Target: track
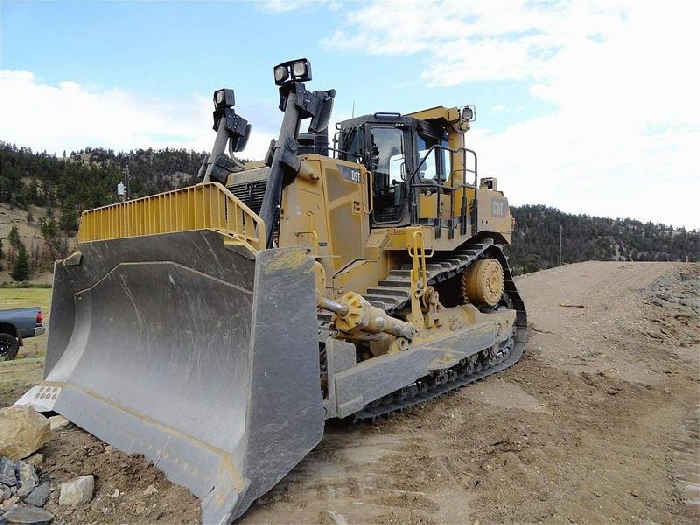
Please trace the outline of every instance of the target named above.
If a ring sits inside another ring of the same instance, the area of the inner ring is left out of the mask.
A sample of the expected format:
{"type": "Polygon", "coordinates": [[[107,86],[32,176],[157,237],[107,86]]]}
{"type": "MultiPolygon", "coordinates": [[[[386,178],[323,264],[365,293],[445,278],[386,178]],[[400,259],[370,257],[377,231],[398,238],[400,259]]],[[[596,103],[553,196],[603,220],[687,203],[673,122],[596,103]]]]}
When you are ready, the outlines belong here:
{"type": "MultiPolygon", "coordinates": [[[[501,308],[514,308],[517,312],[513,334],[497,349],[484,348],[459,362],[451,368],[434,372],[397,391],[391,393],[367,405],[355,415],[355,419],[373,421],[379,417],[385,416],[411,408],[501,371],[515,364],[523,354],[527,337],[527,320],[524,303],[515,285],[509,264],[500,247],[493,244],[492,239],[485,239],[478,243],[468,243],[455,252],[436,255],[428,266],[429,285],[433,286],[463,272],[471,264],[479,258],[490,257],[497,259],[504,269],[505,290],[501,308]]],[[[407,306],[410,299],[410,271],[406,269],[393,270],[386,280],[380,281],[377,287],[369,289],[365,298],[375,306],[383,308],[391,315],[395,315],[403,308],[407,306]]]]}
{"type": "Polygon", "coordinates": [[[363,410],[355,414],[355,419],[359,421],[373,421],[380,417],[409,409],[441,396],[463,386],[465,386],[510,367],[520,359],[524,349],[524,344],[517,345],[512,349],[515,340],[512,336],[499,350],[496,355],[483,356],[482,352],[489,352],[486,349],[473,355],[474,361],[468,358],[448,369],[433,373],[418,380],[411,385],[381,398],[365,406],[363,410]]]}

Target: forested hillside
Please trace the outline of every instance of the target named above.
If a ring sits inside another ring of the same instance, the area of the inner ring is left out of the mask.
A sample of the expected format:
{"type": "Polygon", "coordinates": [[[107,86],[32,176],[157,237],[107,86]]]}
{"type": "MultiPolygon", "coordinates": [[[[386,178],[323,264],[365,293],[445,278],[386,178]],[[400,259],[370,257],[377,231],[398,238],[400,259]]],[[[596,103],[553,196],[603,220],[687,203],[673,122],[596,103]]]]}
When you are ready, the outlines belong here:
{"type": "Polygon", "coordinates": [[[683,228],[674,228],[670,225],[646,223],[631,219],[614,219],[570,214],[542,205],[527,205],[511,208],[516,222],[512,245],[510,249],[511,263],[519,273],[557,266],[560,262],[564,264],[592,260],[665,261],[699,261],[700,241],[698,231],[687,231],[683,228]],[[560,249],[560,233],[561,237],[561,254],[560,249]]]}
{"type": "Polygon", "coordinates": [[[124,179],[125,169],[129,168],[131,194],[136,197],[147,195],[192,184],[205,154],[191,151],[169,149],[159,150],[147,149],[115,154],[112,150],[89,148],[60,157],[39,153],[33,153],[31,149],[0,142],[0,201],[24,208],[33,205],[59,210],[59,228],[67,234],[76,230],[79,212],[116,201],[117,184],[124,179]]]}
{"type": "MultiPolygon", "coordinates": [[[[12,214],[11,218],[5,211],[0,232],[0,265],[11,271],[24,243],[31,273],[36,273],[51,267],[53,259],[65,256],[70,249],[70,242],[76,231],[80,212],[117,201],[117,184],[124,179],[127,166],[129,170],[131,195],[137,197],[194,184],[205,153],[170,149],[157,150],[149,149],[119,153],[99,148],[88,148],[58,157],[0,142],[0,200],[12,214]]],[[[630,219],[614,219],[568,214],[539,204],[512,208],[516,223],[510,255],[516,273],[529,272],[551,267],[561,263],[570,263],[593,259],[603,260],[666,261],[699,260],[699,245],[698,232],[675,229],[670,225],[645,223],[630,219]]]]}

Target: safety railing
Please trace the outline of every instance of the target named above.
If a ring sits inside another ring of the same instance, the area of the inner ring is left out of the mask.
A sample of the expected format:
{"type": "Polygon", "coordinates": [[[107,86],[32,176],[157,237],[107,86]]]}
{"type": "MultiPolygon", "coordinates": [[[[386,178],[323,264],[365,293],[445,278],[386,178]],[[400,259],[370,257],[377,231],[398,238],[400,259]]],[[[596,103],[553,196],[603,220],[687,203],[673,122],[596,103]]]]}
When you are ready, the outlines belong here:
{"type": "MultiPolygon", "coordinates": [[[[453,149],[440,145],[434,145],[427,151],[409,177],[411,189],[415,191],[424,188],[435,190],[437,194],[435,215],[437,222],[436,235],[439,239],[443,220],[443,212],[441,204],[441,196],[446,193],[450,195],[450,213],[449,220],[452,221],[455,216],[455,200],[456,190],[462,189],[461,213],[459,218],[461,235],[466,235],[468,224],[471,220],[472,227],[476,229],[477,199],[474,200],[474,207],[470,211],[471,218],[467,214],[467,188],[477,188],[478,175],[477,170],[477,157],[476,152],[464,147],[453,149]],[[454,160],[454,155],[461,154],[462,158],[462,168],[454,169],[451,184],[445,184],[441,181],[423,182],[418,182],[414,179],[419,178],[420,169],[424,164],[431,153],[436,152],[436,156],[440,151],[448,151],[454,160]],[[467,174],[472,174],[474,178],[473,186],[467,182],[467,174]],[[473,169],[468,167],[468,157],[473,158],[473,169]]],[[[452,226],[448,229],[450,238],[454,235],[452,226]]],[[[475,235],[477,231],[470,232],[475,235]]],[[[415,202],[421,202],[417,198],[415,202]]]]}
{"type": "Polygon", "coordinates": [[[218,183],[203,183],[194,186],[128,201],[122,202],[83,212],[78,233],[78,241],[83,242],[153,235],[167,233],[208,229],[216,230],[234,239],[245,242],[258,251],[265,249],[265,225],[260,217],[256,214],[222,185],[218,183]]]}

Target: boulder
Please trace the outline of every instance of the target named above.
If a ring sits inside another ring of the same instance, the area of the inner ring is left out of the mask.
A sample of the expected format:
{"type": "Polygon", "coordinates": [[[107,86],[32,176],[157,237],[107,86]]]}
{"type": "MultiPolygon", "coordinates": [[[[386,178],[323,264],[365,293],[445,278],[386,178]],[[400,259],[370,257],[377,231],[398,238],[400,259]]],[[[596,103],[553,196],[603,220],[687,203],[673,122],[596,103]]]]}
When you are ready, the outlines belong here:
{"type": "Polygon", "coordinates": [[[33,406],[11,406],[0,409],[0,456],[5,456],[17,460],[27,457],[43,446],[51,437],[49,421],[35,410],[33,406]]]}
{"type": "Polygon", "coordinates": [[[91,474],[87,476],[81,476],[66,483],[62,483],[60,488],[59,505],[77,505],[90,502],[92,500],[94,487],[94,478],[91,474]]]}

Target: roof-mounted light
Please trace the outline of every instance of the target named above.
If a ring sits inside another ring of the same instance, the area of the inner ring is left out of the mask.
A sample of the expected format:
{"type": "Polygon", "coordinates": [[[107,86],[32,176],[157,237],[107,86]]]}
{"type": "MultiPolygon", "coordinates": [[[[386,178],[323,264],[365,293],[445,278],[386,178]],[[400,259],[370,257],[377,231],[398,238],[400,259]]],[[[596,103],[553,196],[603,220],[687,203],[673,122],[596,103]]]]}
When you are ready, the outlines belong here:
{"type": "Polygon", "coordinates": [[[226,107],[231,107],[235,105],[235,100],[234,91],[231,89],[221,89],[214,92],[213,98],[215,107],[215,109],[222,109],[226,107]]]}
{"type": "Polygon", "coordinates": [[[461,114],[461,120],[466,121],[473,121],[475,117],[475,107],[473,106],[466,106],[462,109],[461,114]]]}
{"type": "Polygon", "coordinates": [[[288,82],[303,82],[310,81],[312,78],[310,62],[306,58],[302,58],[277,65],[273,69],[275,84],[279,86],[283,85],[288,82]]]}

